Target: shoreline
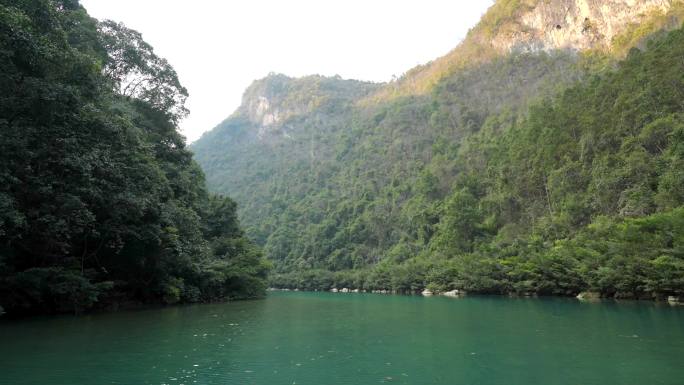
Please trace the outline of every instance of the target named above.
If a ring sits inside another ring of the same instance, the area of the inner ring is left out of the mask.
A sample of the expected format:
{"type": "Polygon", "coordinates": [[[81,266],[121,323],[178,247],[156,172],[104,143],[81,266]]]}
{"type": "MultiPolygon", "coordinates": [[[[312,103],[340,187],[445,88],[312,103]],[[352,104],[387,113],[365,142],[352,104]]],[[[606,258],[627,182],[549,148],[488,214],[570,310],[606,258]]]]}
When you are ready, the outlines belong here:
{"type": "Polygon", "coordinates": [[[43,313],[22,313],[0,312],[0,322],[7,320],[16,321],[20,320],[35,319],[43,317],[77,317],[98,315],[125,312],[133,312],[151,310],[156,310],[198,305],[221,304],[257,300],[262,300],[266,298],[267,292],[264,292],[264,295],[246,298],[226,299],[222,300],[199,302],[179,302],[170,304],[160,303],[149,303],[134,301],[129,301],[114,303],[109,303],[102,306],[75,313],[71,312],[43,313]]]}
{"type": "Polygon", "coordinates": [[[630,298],[625,297],[603,296],[596,292],[581,292],[576,295],[552,295],[533,293],[491,293],[469,292],[461,290],[455,290],[443,292],[432,292],[428,290],[407,292],[403,292],[395,290],[376,290],[354,289],[343,288],[341,289],[334,288],[327,290],[308,290],[296,288],[285,288],[269,287],[266,292],[296,292],[319,293],[346,294],[372,294],[429,297],[442,297],[458,299],[470,296],[482,296],[501,297],[513,299],[565,298],[568,299],[575,299],[579,302],[585,303],[620,302],[647,302],[657,304],[668,305],[673,307],[684,306],[684,297],[670,296],[649,297],[641,296],[634,296],[630,298]]]}

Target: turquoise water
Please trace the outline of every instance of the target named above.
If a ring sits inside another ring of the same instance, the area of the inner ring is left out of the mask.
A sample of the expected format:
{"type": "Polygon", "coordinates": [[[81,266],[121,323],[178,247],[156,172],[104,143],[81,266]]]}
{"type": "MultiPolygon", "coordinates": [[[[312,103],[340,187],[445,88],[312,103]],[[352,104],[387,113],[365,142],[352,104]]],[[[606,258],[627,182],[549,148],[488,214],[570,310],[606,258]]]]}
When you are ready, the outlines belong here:
{"type": "Polygon", "coordinates": [[[570,299],[510,299],[497,297],[433,298],[376,295],[289,292],[271,294],[264,300],[123,312],[76,317],[71,316],[0,322],[0,384],[173,384],[272,385],[403,384],[503,384],[632,385],[684,384],[684,309],[649,303],[583,303],[570,299]]]}

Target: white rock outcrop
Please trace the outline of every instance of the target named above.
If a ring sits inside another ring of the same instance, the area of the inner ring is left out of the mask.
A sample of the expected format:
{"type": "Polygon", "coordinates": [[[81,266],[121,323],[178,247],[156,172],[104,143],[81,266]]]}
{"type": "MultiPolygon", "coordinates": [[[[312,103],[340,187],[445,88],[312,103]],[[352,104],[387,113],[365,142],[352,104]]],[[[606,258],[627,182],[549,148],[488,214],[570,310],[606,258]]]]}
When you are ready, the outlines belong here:
{"type": "Polygon", "coordinates": [[[501,52],[525,52],[548,51],[559,49],[582,50],[601,47],[609,47],[615,37],[624,32],[627,26],[637,24],[653,12],[667,12],[672,6],[673,0],[546,0],[537,2],[535,6],[518,17],[518,27],[498,31],[491,44],[501,52]]]}
{"type": "Polygon", "coordinates": [[[440,294],[440,295],[450,297],[460,297],[465,295],[465,291],[464,291],[456,289],[453,290],[441,293],[440,294]]]}
{"type": "Polygon", "coordinates": [[[582,301],[597,301],[601,299],[601,294],[597,292],[592,292],[586,291],[588,292],[582,292],[577,295],[576,298],[582,301]]]}

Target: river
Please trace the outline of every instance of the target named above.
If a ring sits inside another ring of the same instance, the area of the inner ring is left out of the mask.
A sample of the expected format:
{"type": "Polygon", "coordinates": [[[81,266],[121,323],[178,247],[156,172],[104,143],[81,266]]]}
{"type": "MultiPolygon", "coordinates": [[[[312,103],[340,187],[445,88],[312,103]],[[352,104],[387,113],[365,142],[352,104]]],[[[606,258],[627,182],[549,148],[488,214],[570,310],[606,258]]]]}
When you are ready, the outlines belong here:
{"type": "Polygon", "coordinates": [[[319,385],[395,384],[504,385],[554,385],[684,384],[684,308],[645,302],[621,302],[585,303],[565,298],[520,299],[476,296],[461,298],[290,292],[274,292],[263,300],[175,307],[79,316],[63,316],[0,321],[0,384],[82,385],[115,384],[319,385]]]}

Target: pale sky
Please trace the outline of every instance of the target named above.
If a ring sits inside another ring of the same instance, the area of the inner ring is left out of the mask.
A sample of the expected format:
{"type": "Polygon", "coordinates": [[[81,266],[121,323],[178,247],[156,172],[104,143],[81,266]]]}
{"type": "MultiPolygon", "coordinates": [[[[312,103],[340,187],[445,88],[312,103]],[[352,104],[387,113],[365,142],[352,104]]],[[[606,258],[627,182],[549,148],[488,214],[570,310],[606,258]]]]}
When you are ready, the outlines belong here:
{"type": "Polygon", "coordinates": [[[314,74],[380,82],[389,81],[393,75],[399,76],[411,68],[442,56],[456,46],[491,4],[493,0],[262,0],[80,0],[92,17],[118,21],[142,33],[145,40],[153,46],[158,55],[167,58],[190,93],[187,105],[191,113],[180,125],[189,142],[196,140],[204,132],[211,129],[232,113],[239,106],[243,91],[254,80],[273,72],[294,76],[314,74]]]}

